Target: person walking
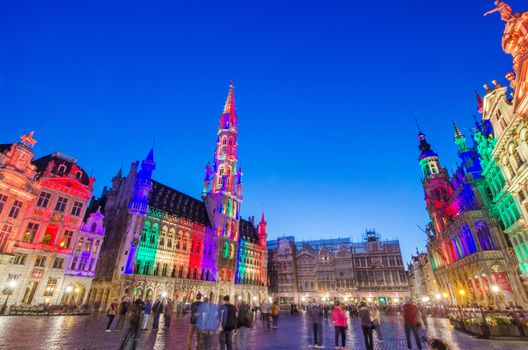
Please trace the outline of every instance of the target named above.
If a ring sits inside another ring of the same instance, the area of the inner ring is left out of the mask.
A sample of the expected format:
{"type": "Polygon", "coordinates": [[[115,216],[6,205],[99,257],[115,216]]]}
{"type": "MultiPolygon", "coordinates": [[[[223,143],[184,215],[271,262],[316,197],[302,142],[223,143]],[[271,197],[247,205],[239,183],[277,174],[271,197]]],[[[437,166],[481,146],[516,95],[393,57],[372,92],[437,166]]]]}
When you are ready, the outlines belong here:
{"type": "Polygon", "coordinates": [[[141,315],[144,309],[145,305],[143,301],[138,298],[128,307],[122,340],[120,345],[119,350],[135,350],[137,345],[138,335],[140,325],[141,315]]]}
{"type": "Polygon", "coordinates": [[[279,302],[275,301],[272,306],[271,309],[271,313],[273,324],[272,328],[275,329],[279,328],[278,327],[279,308],[278,303],[279,302]]]}
{"type": "Polygon", "coordinates": [[[246,350],[247,334],[249,330],[252,326],[252,316],[250,313],[249,306],[246,302],[242,302],[238,309],[237,316],[236,342],[237,346],[237,350],[246,350]]]}
{"type": "Polygon", "coordinates": [[[190,323],[189,330],[187,338],[187,350],[191,350],[192,339],[196,329],[197,312],[199,307],[202,302],[201,300],[202,296],[202,294],[197,292],[196,297],[196,301],[191,304],[190,311],[191,312],[190,317],[190,323]]]}
{"type": "Polygon", "coordinates": [[[171,319],[172,315],[174,311],[174,304],[172,300],[172,299],[169,298],[167,301],[164,311],[164,328],[168,329],[169,327],[170,329],[171,319]]]}
{"type": "Polygon", "coordinates": [[[270,311],[270,305],[269,303],[265,303],[261,308],[262,320],[262,326],[268,328],[269,330],[270,326],[270,316],[271,318],[270,311]]]}
{"type": "Polygon", "coordinates": [[[418,349],[422,350],[422,346],[419,337],[417,329],[417,307],[412,301],[407,303],[403,306],[404,326],[405,333],[407,344],[407,349],[412,349],[412,344],[410,334],[412,331],[418,349]]]}
{"type": "Polygon", "coordinates": [[[359,318],[361,322],[362,330],[364,338],[366,350],[373,350],[373,337],[372,333],[373,327],[373,320],[372,322],[370,311],[366,303],[363,302],[360,307],[358,314],[359,318]]]}
{"type": "Polygon", "coordinates": [[[236,328],[237,316],[237,311],[234,305],[231,304],[229,295],[225,295],[223,298],[223,305],[219,307],[218,311],[218,315],[220,323],[219,341],[220,345],[220,350],[232,350],[232,346],[233,332],[236,328]]]}
{"type": "Polygon", "coordinates": [[[106,332],[111,332],[111,325],[118,311],[118,306],[117,299],[114,299],[111,304],[107,311],[107,316],[108,320],[106,328],[106,332]]]}
{"type": "Polygon", "coordinates": [[[148,329],[147,328],[148,322],[152,309],[152,304],[150,300],[151,299],[147,299],[145,303],[145,308],[143,314],[143,320],[141,329],[144,330],[148,329]]]}
{"type": "Polygon", "coordinates": [[[345,349],[346,345],[346,336],[347,318],[343,310],[341,309],[339,301],[336,301],[334,306],[331,312],[331,318],[335,328],[335,345],[336,349],[345,349]],[[341,338],[341,342],[342,346],[340,348],[338,344],[339,339],[339,335],[341,338]]]}
{"type": "Polygon", "coordinates": [[[371,314],[372,321],[374,325],[374,328],[376,332],[378,340],[383,343],[383,339],[381,329],[381,315],[380,311],[378,307],[374,305],[370,310],[371,314]]]}
{"type": "Polygon", "coordinates": [[[200,304],[197,311],[197,319],[196,323],[197,339],[197,350],[212,350],[213,345],[212,344],[213,335],[215,334],[218,329],[218,310],[216,305],[205,298],[203,303],[200,304]]]}
{"type": "Polygon", "coordinates": [[[114,330],[117,330],[122,328],[125,321],[126,316],[128,309],[129,303],[129,299],[128,295],[124,295],[121,299],[118,312],[116,319],[114,330]]]}
{"type": "Polygon", "coordinates": [[[323,343],[323,311],[319,304],[313,304],[309,311],[309,315],[312,325],[313,334],[314,342],[314,348],[324,348],[323,343]]]}
{"type": "Polygon", "coordinates": [[[163,300],[159,296],[154,304],[153,303],[152,309],[153,315],[154,313],[153,320],[153,324],[152,329],[154,330],[158,330],[159,328],[159,323],[160,317],[163,312],[164,306],[163,300]]]}

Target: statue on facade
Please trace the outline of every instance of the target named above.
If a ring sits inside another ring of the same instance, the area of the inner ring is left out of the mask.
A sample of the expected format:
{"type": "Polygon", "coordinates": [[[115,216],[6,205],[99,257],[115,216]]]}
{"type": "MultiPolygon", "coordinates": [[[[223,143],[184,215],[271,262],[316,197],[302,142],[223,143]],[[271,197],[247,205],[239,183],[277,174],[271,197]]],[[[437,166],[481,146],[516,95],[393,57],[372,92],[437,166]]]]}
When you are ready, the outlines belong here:
{"type": "Polygon", "coordinates": [[[500,12],[502,21],[509,21],[513,16],[512,8],[506,3],[502,1],[498,0],[496,0],[494,3],[496,7],[493,9],[485,13],[484,16],[486,16],[495,12],[500,12]]]}

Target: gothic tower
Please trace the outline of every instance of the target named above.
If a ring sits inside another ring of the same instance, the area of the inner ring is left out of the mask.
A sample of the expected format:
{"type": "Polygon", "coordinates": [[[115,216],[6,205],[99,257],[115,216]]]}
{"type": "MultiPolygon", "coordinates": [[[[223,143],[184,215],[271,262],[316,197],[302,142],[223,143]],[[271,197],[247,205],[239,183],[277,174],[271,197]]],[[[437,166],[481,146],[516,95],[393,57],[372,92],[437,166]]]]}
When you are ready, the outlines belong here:
{"type": "Polygon", "coordinates": [[[449,177],[446,169],[441,167],[438,155],[432,150],[431,146],[427,141],[424,134],[420,131],[418,135],[419,142],[419,149],[421,152],[419,158],[419,162],[422,169],[423,177],[422,184],[424,189],[427,208],[434,226],[435,233],[438,234],[442,232],[445,224],[454,214],[452,208],[450,208],[450,199],[453,193],[449,177]]]}
{"type": "Polygon", "coordinates": [[[204,186],[202,196],[205,202],[212,227],[215,231],[217,259],[217,270],[219,274],[220,280],[229,281],[233,280],[236,261],[237,244],[239,236],[240,205],[242,200],[242,184],[241,180],[242,174],[241,168],[237,164],[238,132],[237,128],[238,122],[235,105],[233,81],[231,82],[226,102],[221,116],[217,133],[218,137],[214,157],[213,165],[208,164],[205,171],[204,186]]]}

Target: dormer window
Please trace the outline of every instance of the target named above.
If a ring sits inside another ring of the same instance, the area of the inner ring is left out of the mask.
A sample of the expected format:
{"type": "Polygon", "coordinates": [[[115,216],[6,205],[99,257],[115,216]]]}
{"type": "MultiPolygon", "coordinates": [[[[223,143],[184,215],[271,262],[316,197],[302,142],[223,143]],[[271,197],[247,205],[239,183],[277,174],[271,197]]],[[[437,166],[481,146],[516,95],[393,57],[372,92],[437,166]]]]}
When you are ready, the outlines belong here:
{"type": "Polygon", "coordinates": [[[75,176],[76,176],[77,179],[80,179],[82,176],[82,172],[81,171],[77,171],[75,176]]]}
{"type": "Polygon", "coordinates": [[[57,171],[59,173],[57,174],[62,174],[66,172],[66,166],[64,164],[60,164],[57,171]]]}

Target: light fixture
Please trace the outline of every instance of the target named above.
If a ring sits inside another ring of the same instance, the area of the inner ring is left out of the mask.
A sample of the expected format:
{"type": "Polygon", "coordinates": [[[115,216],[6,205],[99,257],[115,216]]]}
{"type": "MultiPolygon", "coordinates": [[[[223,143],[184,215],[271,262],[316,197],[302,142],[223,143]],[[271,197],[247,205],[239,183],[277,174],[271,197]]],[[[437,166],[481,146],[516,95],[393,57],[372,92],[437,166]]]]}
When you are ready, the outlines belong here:
{"type": "Polygon", "coordinates": [[[435,294],[435,298],[436,300],[440,300],[442,296],[440,295],[442,294],[439,293],[435,294]]]}
{"type": "Polygon", "coordinates": [[[368,303],[372,302],[372,298],[370,297],[368,297],[367,300],[367,302],[370,302],[368,303]]]}
{"type": "Polygon", "coordinates": [[[464,289],[460,289],[459,292],[460,296],[465,296],[466,293],[464,289]]]}
{"type": "Polygon", "coordinates": [[[167,297],[168,293],[165,291],[163,291],[161,295],[163,298],[167,297]]]}
{"type": "Polygon", "coordinates": [[[427,303],[430,301],[430,297],[429,296],[425,296],[423,297],[422,298],[422,302],[427,303]]]}
{"type": "Polygon", "coordinates": [[[399,303],[399,301],[400,301],[398,297],[394,297],[396,298],[393,298],[393,300],[395,303],[399,303]]]}
{"type": "Polygon", "coordinates": [[[238,300],[242,300],[242,296],[238,296],[238,300]]]}
{"type": "Polygon", "coordinates": [[[73,288],[72,286],[67,286],[65,290],[67,292],[65,293],[69,293],[72,292],[73,288]]]}
{"type": "Polygon", "coordinates": [[[11,288],[12,288],[16,287],[17,283],[17,281],[13,279],[12,279],[8,282],[8,286],[11,288]]]}
{"type": "Polygon", "coordinates": [[[445,297],[447,299],[449,296],[450,295],[446,292],[445,291],[442,295],[444,299],[445,297]]]}
{"type": "Polygon", "coordinates": [[[500,287],[497,285],[492,285],[491,288],[492,292],[497,293],[500,291],[500,287]]]}

